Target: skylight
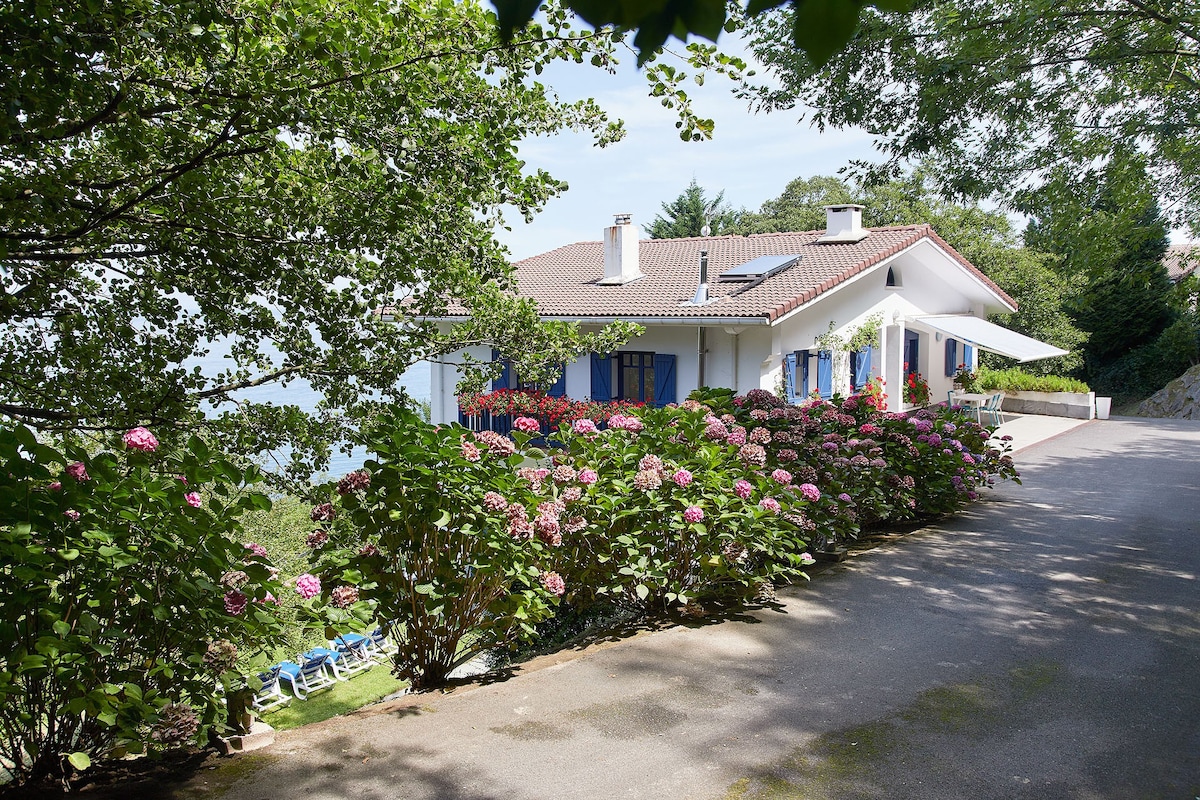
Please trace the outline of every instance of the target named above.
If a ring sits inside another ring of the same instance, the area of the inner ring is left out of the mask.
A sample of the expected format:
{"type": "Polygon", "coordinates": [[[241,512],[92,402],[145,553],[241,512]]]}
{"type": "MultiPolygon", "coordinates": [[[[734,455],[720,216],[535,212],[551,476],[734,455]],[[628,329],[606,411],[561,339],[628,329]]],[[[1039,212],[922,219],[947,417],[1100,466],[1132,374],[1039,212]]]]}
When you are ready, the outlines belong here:
{"type": "Polygon", "coordinates": [[[724,282],[746,282],[761,279],[794,265],[801,259],[801,255],[791,254],[761,256],[732,268],[726,271],[719,276],[718,280],[724,282]]]}

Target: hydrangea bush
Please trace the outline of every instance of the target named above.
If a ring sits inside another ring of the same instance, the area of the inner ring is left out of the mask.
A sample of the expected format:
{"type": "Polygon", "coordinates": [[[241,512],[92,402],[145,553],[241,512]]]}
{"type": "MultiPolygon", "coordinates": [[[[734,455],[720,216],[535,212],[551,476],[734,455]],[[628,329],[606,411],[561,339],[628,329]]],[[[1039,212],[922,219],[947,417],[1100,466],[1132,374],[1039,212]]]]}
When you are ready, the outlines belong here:
{"type": "Polygon", "coordinates": [[[459,426],[435,428],[405,409],[382,417],[361,442],[373,453],[355,482],[340,482],[331,495],[337,499],[313,510],[327,528],[328,538],[313,547],[314,573],[297,579],[295,588],[307,596],[310,610],[336,631],[361,623],[377,624],[397,637],[401,649],[394,659],[394,672],[418,689],[440,685],[455,667],[483,651],[533,635],[536,622],[550,616],[563,587],[548,568],[547,551],[556,546],[560,515],[542,503],[539,489],[550,473],[528,466],[528,458],[545,455],[527,446],[531,434],[517,430],[511,438],[488,432],[474,434],[459,426]]]}
{"type": "Polygon", "coordinates": [[[0,426],[0,454],[7,479],[0,483],[0,639],[0,757],[18,783],[86,768],[93,758],[201,741],[208,731],[226,725],[219,696],[248,690],[238,670],[274,642],[280,631],[270,599],[279,589],[270,560],[237,542],[237,516],[245,510],[271,506],[266,496],[242,489],[259,481],[256,471],[239,469],[194,438],[179,452],[169,450],[145,427],[130,431],[110,449],[92,455],[73,446],[50,446],[25,427],[0,426]]]}
{"type": "Polygon", "coordinates": [[[604,431],[578,432],[579,423],[561,430],[564,452],[555,455],[556,471],[588,478],[580,486],[568,481],[553,486],[554,496],[568,501],[569,512],[562,547],[553,552],[557,571],[566,579],[570,599],[580,605],[601,596],[628,605],[686,603],[693,598],[716,594],[751,594],[770,581],[796,575],[810,559],[806,554],[810,514],[825,515],[817,501],[804,497],[795,484],[771,476],[744,448],[705,436],[711,417],[695,403],[682,408],[643,409],[639,417],[613,417],[604,431]]]}

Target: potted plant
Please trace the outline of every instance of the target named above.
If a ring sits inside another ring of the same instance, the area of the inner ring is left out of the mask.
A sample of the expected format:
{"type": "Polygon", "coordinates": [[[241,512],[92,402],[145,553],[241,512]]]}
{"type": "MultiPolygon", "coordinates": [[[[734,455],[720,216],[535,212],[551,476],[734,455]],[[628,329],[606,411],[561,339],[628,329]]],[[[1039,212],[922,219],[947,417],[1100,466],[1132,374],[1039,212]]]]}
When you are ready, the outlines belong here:
{"type": "Polygon", "coordinates": [[[960,364],[953,378],[953,385],[958,389],[966,393],[976,393],[980,392],[980,387],[978,375],[969,369],[966,364],[960,364]]]}

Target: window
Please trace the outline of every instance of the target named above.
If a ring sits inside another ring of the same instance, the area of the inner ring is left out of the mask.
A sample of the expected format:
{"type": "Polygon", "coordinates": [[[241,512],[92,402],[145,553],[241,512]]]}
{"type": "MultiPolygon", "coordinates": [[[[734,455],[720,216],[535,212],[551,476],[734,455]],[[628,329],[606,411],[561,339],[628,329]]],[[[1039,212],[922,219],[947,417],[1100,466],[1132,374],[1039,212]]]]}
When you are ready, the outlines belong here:
{"type": "Polygon", "coordinates": [[[871,379],[875,357],[875,345],[868,345],[860,350],[851,352],[850,359],[851,388],[853,392],[860,392],[871,379]]]}
{"type": "Polygon", "coordinates": [[[548,396],[565,396],[565,365],[560,365],[558,379],[552,386],[545,388],[522,378],[510,359],[502,356],[499,351],[492,349],[492,362],[502,362],[503,370],[500,376],[492,381],[492,390],[511,389],[527,391],[544,391],[548,396]]]}
{"type": "Polygon", "coordinates": [[[612,400],[624,400],[662,406],[675,402],[675,355],[641,351],[627,351],[603,356],[593,353],[591,357],[591,399],[600,403],[612,400]]]}
{"type": "Polygon", "coordinates": [[[951,338],[947,338],[945,344],[945,376],[951,377],[956,374],[958,365],[957,356],[957,340],[951,338]]]}
{"type": "Polygon", "coordinates": [[[900,273],[893,267],[889,267],[887,273],[885,283],[885,287],[894,289],[901,288],[902,285],[900,273]]]}
{"type": "Polygon", "coordinates": [[[654,354],[647,352],[619,352],[619,365],[617,399],[635,402],[653,402],[655,385],[654,354]]]}

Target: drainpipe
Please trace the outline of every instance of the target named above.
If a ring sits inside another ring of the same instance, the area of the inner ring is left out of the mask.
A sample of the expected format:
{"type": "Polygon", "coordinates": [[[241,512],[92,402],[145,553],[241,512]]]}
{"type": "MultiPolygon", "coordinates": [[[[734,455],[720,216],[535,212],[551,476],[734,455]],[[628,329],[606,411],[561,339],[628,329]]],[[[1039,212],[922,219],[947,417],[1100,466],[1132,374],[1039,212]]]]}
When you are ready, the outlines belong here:
{"type": "Polygon", "coordinates": [[[702,326],[698,326],[697,331],[698,365],[698,383],[697,388],[706,388],[705,364],[706,360],[706,329],[702,326]]]}

